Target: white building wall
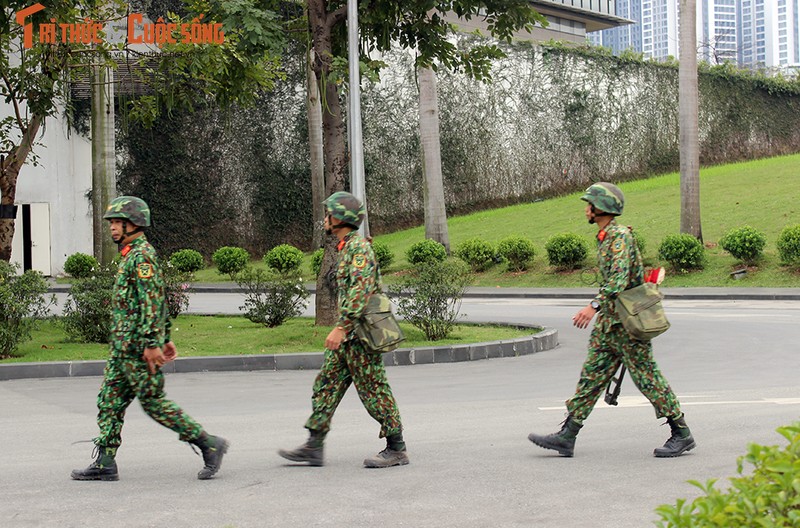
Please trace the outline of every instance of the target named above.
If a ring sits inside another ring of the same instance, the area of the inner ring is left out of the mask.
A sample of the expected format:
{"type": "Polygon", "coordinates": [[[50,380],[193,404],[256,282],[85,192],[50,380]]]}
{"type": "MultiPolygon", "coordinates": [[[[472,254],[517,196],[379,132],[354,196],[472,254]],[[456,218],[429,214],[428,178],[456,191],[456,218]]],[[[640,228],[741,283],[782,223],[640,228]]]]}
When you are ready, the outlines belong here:
{"type": "MultiPolygon", "coordinates": [[[[63,265],[67,257],[76,252],[93,254],[91,206],[87,195],[91,188],[92,173],[91,166],[91,142],[74,131],[69,131],[65,120],[57,117],[47,118],[38,138],[37,145],[34,150],[38,157],[38,166],[33,166],[31,156],[21,170],[18,178],[15,203],[19,205],[26,204],[49,204],[49,208],[33,207],[31,220],[33,224],[49,223],[49,241],[35,239],[36,249],[33,256],[42,251],[42,244],[49,244],[49,266],[45,266],[42,258],[34,258],[31,267],[49,275],[63,274],[63,265]]],[[[22,265],[24,261],[21,249],[23,227],[19,221],[15,225],[15,234],[11,260],[22,265]]],[[[13,107],[0,100],[0,118],[13,114],[13,107]]]]}

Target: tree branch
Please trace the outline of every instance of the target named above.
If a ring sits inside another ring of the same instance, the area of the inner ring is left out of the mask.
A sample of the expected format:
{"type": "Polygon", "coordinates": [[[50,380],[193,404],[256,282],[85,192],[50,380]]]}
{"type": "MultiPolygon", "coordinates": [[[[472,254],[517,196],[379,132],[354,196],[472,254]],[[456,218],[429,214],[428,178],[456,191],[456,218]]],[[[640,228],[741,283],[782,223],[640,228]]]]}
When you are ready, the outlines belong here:
{"type": "Polygon", "coordinates": [[[338,23],[347,19],[347,5],[344,5],[333,11],[329,13],[326,18],[326,25],[328,30],[330,30],[338,23]]]}
{"type": "Polygon", "coordinates": [[[3,81],[7,88],[9,93],[8,94],[13,104],[15,116],[18,126],[20,130],[23,134],[27,131],[24,123],[22,120],[21,114],[17,99],[15,90],[12,89],[10,82],[6,75],[5,71],[3,71],[2,74],[3,81]]]}

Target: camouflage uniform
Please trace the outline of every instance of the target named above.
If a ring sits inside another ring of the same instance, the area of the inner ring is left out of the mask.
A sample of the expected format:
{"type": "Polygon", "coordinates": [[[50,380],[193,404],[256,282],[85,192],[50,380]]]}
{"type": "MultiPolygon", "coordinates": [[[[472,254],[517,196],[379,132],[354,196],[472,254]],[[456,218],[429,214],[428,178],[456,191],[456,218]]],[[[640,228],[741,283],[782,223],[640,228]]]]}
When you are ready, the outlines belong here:
{"type": "Polygon", "coordinates": [[[112,300],[113,320],[111,337],[110,356],[105,367],[104,378],[98,398],[98,424],[101,432],[95,441],[97,446],[116,448],[121,444],[121,431],[126,409],[137,396],[144,411],[157,422],[178,433],[181,441],[194,442],[203,431],[202,427],[184,412],[173,402],[165,399],[164,386],[164,376],[160,368],[152,375],[142,355],[143,349],[162,347],[170,340],[170,323],[167,313],[163,279],[156,259],[155,250],[142,234],[121,250],[122,260],[119,266],[112,300]]]}
{"type": "Polygon", "coordinates": [[[652,345],[650,341],[639,341],[631,338],[622,325],[615,309],[614,301],[617,295],[625,290],[642,284],[644,280],[644,269],[641,256],[629,229],[612,220],[605,228],[603,240],[598,240],[598,263],[603,282],[595,299],[601,305],[590,338],[588,356],[584,364],[575,394],[567,403],[567,409],[576,422],[581,423],[588,417],[596,402],[609,383],[611,378],[621,363],[625,365],[637,387],[654,406],[657,418],[681,416],[681,412],[678,400],[653,359],[652,345]]]}
{"type": "Polygon", "coordinates": [[[312,414],[305,425],[307,429],[325,434],[329,431],[332,417],[337,407],[351,383],[355,384],[360,399],[371,416],[381,424],[380,437],[387,437],[400,433],[402,429],[398,408],[387,380],[382,354],[369,352],[354,334],[354,321],[360,317],[366,301],[372,293],[380,292],[381,282],[377,261],[370,243],[356,231],[351,231],[340,243],[336,278],[339,313],[338,326],[345,330],[346,336],[339,350],[326,350],[324,363],[314,383],[312,402],[312,414]]]}

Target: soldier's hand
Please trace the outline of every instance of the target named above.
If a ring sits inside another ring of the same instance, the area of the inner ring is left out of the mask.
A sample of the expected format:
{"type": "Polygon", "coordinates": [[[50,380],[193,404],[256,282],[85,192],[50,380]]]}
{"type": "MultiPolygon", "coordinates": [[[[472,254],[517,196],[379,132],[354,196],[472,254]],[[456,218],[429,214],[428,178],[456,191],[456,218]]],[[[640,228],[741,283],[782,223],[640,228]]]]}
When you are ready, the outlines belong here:
{"type": "Polygon", "coordinates": [[[330,332],[326,339],[325,343],[325,347],[330,350],[338,350],[340,347],[346,335],[345,331],[341,328],[337,326],[330,332]]]}
{"type": "Polygon", "coordinates": [[[156,370],[166,363],[166,359],[160,347],[154,348],[146,348],[144,351],[143,356],[148,365],[148,367],[151,373],[155,374],[156,370]]]}
{"type": "Polygon", "coordinates": [[[578,312],[573,317],[573,325],[581,329],[586,328],[589,324],[595,315],[596,311],[591,305],[587,305],[587,306],[578,312]]]}
{"type": "Polygon", "coordinates": [[[170,362],[176,359],[178,355],[177,349],[174,343],[170,341],[165,344],[163,348],[163,352],[166,362],[170,362]]]}

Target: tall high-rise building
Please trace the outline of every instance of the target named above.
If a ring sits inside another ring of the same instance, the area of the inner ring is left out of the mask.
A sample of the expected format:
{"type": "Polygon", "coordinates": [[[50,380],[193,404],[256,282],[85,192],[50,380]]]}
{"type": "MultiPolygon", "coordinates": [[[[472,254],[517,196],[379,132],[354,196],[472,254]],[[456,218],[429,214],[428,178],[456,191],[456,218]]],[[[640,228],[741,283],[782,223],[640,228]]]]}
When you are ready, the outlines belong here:
{"type": "MultiPolygon", "coordinates": [[[[742,67],[780,70],[787,73],[800,72],[800,0],[697,0],[697,50],[699,59],[716,65],[730,60],[742,67]]],[[[634,25],[602,31],[600,35],[590,35],[591,42],[609,47],[617,54],[625,49],[632,49],[652,58],[663,59],[671,55],[679,58],[679,19],[678,0],[617,0],[617,12],[636,22],[634,25]]]]}

